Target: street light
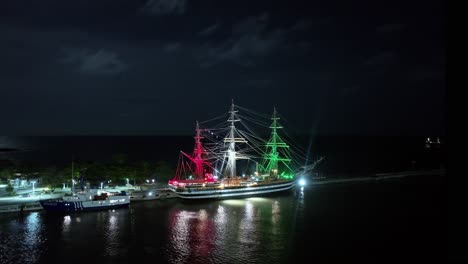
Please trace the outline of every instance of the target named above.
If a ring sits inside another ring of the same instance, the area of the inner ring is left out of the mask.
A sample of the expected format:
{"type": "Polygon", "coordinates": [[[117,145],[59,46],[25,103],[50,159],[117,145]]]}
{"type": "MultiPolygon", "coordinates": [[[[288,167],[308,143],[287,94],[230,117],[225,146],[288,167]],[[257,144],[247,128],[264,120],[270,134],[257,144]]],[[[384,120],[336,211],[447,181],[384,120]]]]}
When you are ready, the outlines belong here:
{"type": "Polygon", "coordinates": [[[306,183],[305,179],[301,178],[299,181],[299,185],[302,187],[306,185],[306,183]]]}
{"type": "Polygon", "coordinates": [[[32,181],[33,187],[33,195],[35,195],[35,185],[36,181],[32,181]]]}

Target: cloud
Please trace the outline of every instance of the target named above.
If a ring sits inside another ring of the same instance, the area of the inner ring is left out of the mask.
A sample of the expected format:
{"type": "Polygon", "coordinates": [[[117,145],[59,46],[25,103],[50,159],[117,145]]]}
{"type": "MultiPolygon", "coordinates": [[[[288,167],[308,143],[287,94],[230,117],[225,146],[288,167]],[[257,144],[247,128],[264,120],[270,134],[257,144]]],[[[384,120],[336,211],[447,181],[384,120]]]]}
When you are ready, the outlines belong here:
{"type": "Polygon", "coordinates": [[[216,31],[219,27],[220,26],[217,22],[217,24],[212,25],[206,28],[199,32],[200,35],[204,35],[205,36],[210,35],[216,31]]]}
{"type": "Polygon", "coordinates": [[[145,4],[142,9],[142,11],[149,14],[160,15],[178,14],[179,15],[185,13],[187,5],[187,0],[148,0],[145,4]]]}
{"type": "Polygon", "coordinates": [[[249,17],[243,20],[238,22],[237,24],[233,25],[233,34],[236,35],[255,34],[259,34],[265,31],[269,21],[269,16],[266,12],[258,16],[253,17],[249,17]]]}
{"type": "MultiPolygon", "coordinates": [[[[232,25],[231,33],[224,39],[206,43],[195,50],[195,56],[201,61],[200,66],[204,68],[213,66],[222,63],[232,63],[244,67],[249,67],[256,66],[263,63],[267,63],[293,57],[298,58],[311,51],[312,42],[303,39],[303,34],[297,30],[307,30],[313,25],[331,22],[330,18],[317,19],[316,21],[304,20],[298,20],[293,24],[289,26],[275,26],[271,21],[270,15],[266,12],[258,15],[244,18],[238,21],[232,25]]],[[[202,30],[199,34],[210,34],[214,31],[219,30],[219,25],[215,24],[202,30]]]]}
{"type": "Polygon", "coordinates": [[[113,52],[100,49],[96,52],[90,52],[84,49],[65,49],[65,56],[59,59],[60,63],[68,64],[77,65],[80,72],[85,74],[106,75],[112,75],[120,73],[127,69],[127,66],[119,59],[117,54],[113,52]]]}
{"type": "Polygon", "coordinates": [[[215,47],[211,47],[207,50],[205,58],[209,60],[202,63],[203,66],[207,66],[214,65],[223,61],[230,61],[243,66],[254,66],[256,60],[262,57],[265,57],[273,53],[282,43],[285,40],[286,30],[280,29],[269,30],[267,29],[269,18],[268,14],[266,13],[259,16],[246,18],[233,26],[231,35],[226,41],[215,47]]]}

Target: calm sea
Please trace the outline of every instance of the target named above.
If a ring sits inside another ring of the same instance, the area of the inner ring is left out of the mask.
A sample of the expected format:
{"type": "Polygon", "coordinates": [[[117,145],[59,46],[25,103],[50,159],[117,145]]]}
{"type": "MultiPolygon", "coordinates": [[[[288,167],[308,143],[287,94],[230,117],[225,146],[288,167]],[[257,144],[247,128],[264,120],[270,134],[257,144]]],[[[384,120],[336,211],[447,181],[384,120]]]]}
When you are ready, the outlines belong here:
{"type": "Polygon", "coordinates": [[[441,239],[446,222],[443,218],[445,214],[445,179],[441,176],[420,176],[395,180],[314,186],[266,197],[188,202],[181,200],[150,201],[131,204],[130,209],[57,215],[44,212],[0,214],[0,263],[254,263],[337,263],[361,262],[378,263],[386,262],[397,263],[405,262],[422,263],[432,260],[437,261],[446,255],[446,241],[441,239]]]}

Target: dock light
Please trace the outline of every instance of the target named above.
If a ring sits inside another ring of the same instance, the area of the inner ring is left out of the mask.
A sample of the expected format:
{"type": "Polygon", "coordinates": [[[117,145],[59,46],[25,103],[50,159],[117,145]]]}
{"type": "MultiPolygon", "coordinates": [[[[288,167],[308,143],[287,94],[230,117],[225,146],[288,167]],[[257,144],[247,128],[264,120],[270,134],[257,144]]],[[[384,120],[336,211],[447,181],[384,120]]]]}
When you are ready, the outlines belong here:
{"type": "Polygon", "coordinates": [[[32,181],[32,186],[33,184],[32,188],[33,186],[32,190],[33,188],[33,195],[35,195],[35,187],[36,181],[32,181]]]}
{"type": "Polygon", "coordinates": [[[151,192],[149,192],[148,195],[150,196],[154,193],[151,192]]]}
{"type": "Polygon", "coordinates": [[[306,184],[306,183],[305,179],[300,179],[299,182],[300,187],[301,186],[305,186],[306,184]]]}

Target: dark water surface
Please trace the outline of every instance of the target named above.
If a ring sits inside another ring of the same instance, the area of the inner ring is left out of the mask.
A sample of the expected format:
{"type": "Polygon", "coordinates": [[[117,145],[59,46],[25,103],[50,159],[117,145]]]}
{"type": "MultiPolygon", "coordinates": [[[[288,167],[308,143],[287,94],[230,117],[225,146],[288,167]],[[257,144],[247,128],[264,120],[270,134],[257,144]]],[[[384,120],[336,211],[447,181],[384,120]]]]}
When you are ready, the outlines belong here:
{"type": "Polygon", "coordinates": [[[380,263],[390,261],[399,262],[436,260],[446,255],[446,242],[441,240],[446,223],[442,218],[446,201],[443,194],[445,178],[441,176],[419,177],[377,182],[367,182],[314,186],[268,197],[190,202],[176,199],[133,203],[129,209],[56,215],[41,211],[22,214],[13,213],[0,215],[0,263],[203,263],[311,263],[337,261],[344,262],[365,262],[380,263]]]}

